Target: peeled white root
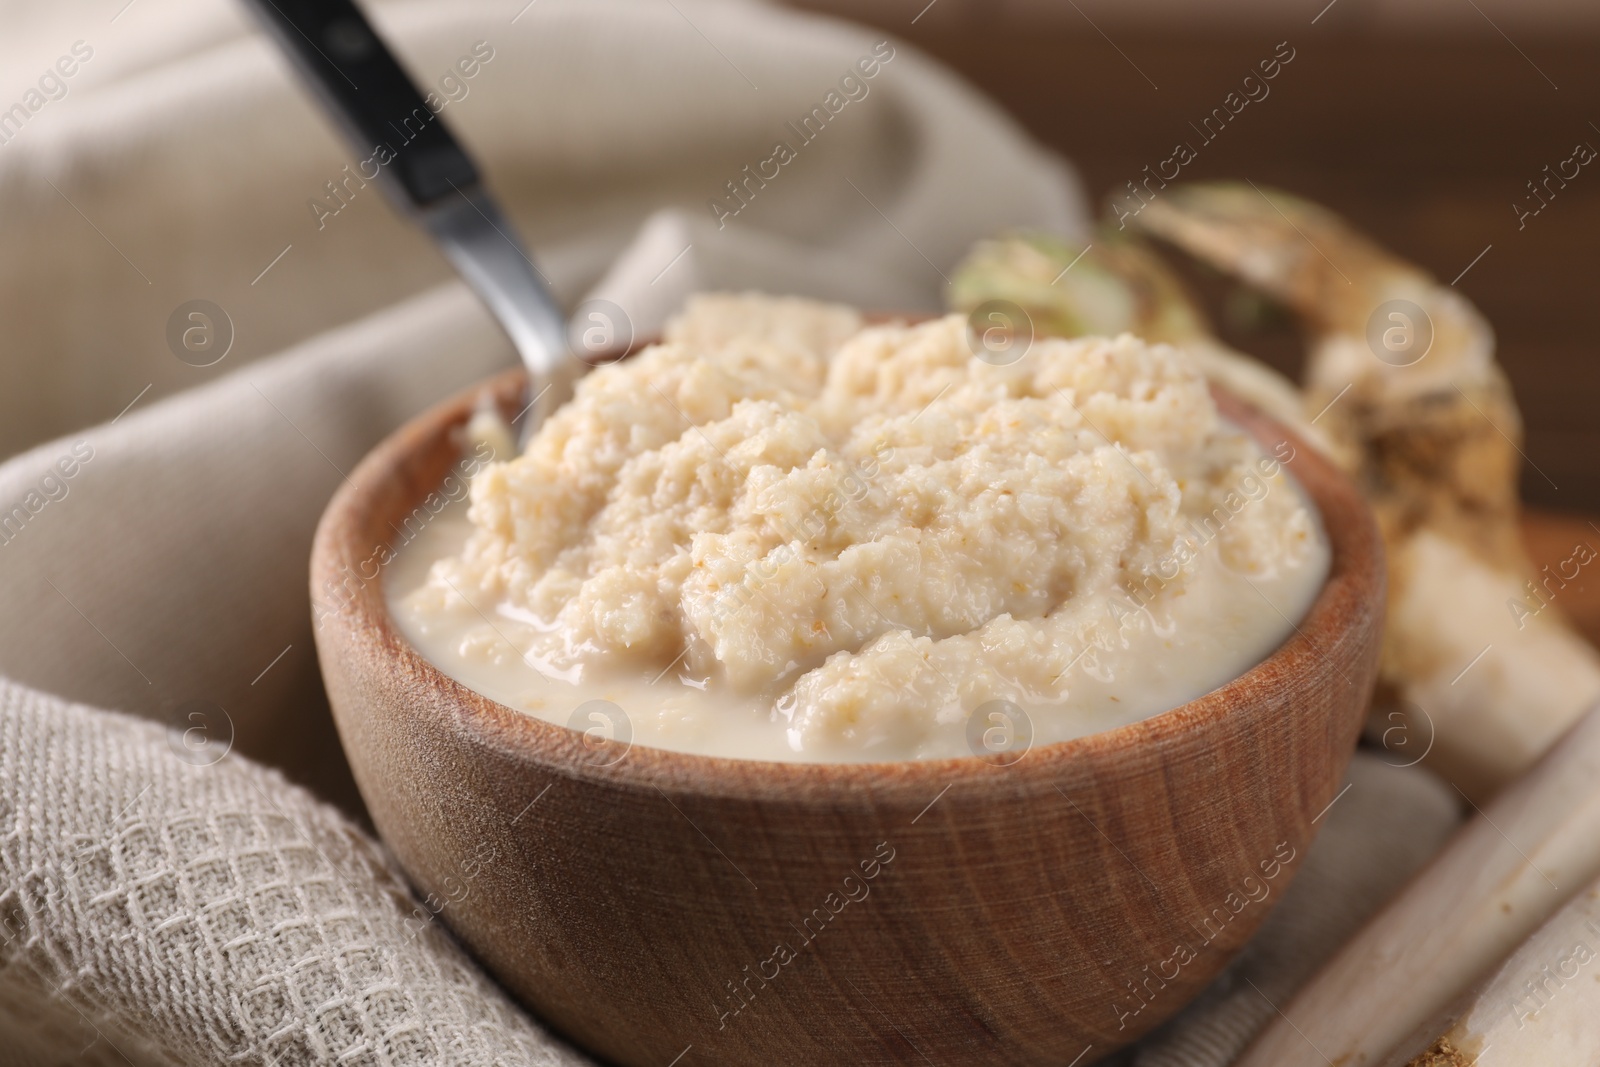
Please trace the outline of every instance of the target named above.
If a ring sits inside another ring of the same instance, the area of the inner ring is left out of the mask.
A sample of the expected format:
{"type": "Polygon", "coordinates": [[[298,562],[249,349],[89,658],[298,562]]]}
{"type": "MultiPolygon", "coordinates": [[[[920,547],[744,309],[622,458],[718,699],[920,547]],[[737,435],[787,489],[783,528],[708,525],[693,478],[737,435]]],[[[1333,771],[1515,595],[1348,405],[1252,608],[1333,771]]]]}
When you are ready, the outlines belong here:
{"type": "Polygon", "coordinates": [[[1459,543],[1424,529],[1391,551],[1391,567],[1406,578],[1396,584],[1388,615],[1393,653],[1406,656],[1402,694],[1430,716],[1429,723],[1407,723],[1406,742],[1433,743],[1430,765],[1469,796],[1483,797],[1530,765],[1588,708],[1600,700],[1600,672],[1593,649],[1552,612],[1518,616],[1507,605],[1525,603],[1524,581],[1518,574],[1492,567],[1459,543]]]}
{"type": "MultiPolygon", "coordinates": [[[[1396,1047],[1455,1001],[1470,984],[1531,934],[1576,891],[1600,876],[1600,711],[1588,712],[1532,769],[1471,821],[1410,885],[1318,972],[1258,1037],[1234,1067],[1378,1067],[1396,1047]]],[[[1529,1067],[1596,1061],[1555,1059],[1504,1060],[1529,1067]]],[[[1600,1018],[1594,1019],[1594,1032],[1600,1037],[1600,1018]]]]}
{"type": "Polygon", "coordinates": [[[1587,1067],[1600,1061],[1600,955],[1593,946],[1600,944],[1600,884],[1592,883],[1540,927],[1522,946],[1441,1017],[1426,1024],[1415,1038],[1403,1043],[1382,1067],[1529,1067],[1535,1065],[1587,1067]]]}
{"type": "Polygon", "coordinates": [[[1527,765],[1600,694],[1600,657],[1566,625],[1555,607],[1521,628],[1506,603],[1523,599],[1525,582],[1542,580],[1519,543],[1517,486],[1521,421],[1504,374],[1494,361],[1495,337],[1487,321],[1458,291],[1397,258],[1316,204],[1246,184],[1219,183],[1173,187],[1139,213],[1136,225],[1274,296],[1303,315],[1316,335],[1307,366],[1304,409],[1353,474],[1377,517],[1390,553],[1390,599],[1380,677],[1388,688],[1427,714],[1431,764],[1472,798],[1486,799],[1527,765]],[[1379,354],[1392,334],[1427,347],[1379,354]]]}

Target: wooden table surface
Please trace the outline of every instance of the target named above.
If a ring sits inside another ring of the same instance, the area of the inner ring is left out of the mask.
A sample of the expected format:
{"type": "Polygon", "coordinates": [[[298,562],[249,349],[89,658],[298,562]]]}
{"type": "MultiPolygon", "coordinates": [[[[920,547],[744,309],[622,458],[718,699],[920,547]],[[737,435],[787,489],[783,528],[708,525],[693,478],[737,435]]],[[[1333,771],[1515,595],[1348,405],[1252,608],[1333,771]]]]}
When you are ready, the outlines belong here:
{"type": "MultiPolygon", "coordinates": [[[[1544,512],[1532,512],[1525,516],[1523,525],[1524,541],[1536,567],[1567,559],[1576,545],[1585,543],[1593,548],[1600,548],[1600,518],[1577,517],[1544,512]]],[[[1593,568],[1586,568],[1561,591],[1556,603],[1591,643],[1600,646],[1600,584],[1590,572],[1593,568]]]]}

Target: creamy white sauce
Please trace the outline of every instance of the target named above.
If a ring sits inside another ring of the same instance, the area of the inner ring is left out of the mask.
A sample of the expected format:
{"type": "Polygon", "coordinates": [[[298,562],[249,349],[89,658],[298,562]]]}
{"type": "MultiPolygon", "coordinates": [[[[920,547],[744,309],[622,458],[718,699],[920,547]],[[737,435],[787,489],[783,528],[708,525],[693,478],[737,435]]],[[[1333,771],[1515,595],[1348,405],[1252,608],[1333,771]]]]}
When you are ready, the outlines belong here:
{"type": "Polygon", "coordinates": [[[1041,341],[1016,365],[994,366],[974,357],[959,318],[863,331],[850,309],[756,297],[708,297],[693,302],[664,345],[591,375],[520,456],[474,477],[471,510],[455,504],[399,545],[384,581],[402,633],[444,673],[509,707],[601,737],[698,754],[765,760],[856,761],[979,755],[1010,763],[1032,747],[1100,731],[1175,707],[1240,675],[1281,645],[1325,581],[1329,554],[1318,517],[1279,460],[1218,417],[1201,373],[1186,354],[1132,338],[1041,341]]]}
{"type": "MultiPolygon", "coordinates": [[[[433,562],[459,554],[472,530],[464,503],[450,506],[411,542],[400,546],[385,573],[389,602],[400,631],[433,665],[464,685],[505,705],[557,724],[657,748],[722,757],[783,761],[885,760],[995,754],[991,758],[1018,759],[1029,742],[1028,727],[980,714],[977,731],[966,720],[941,727],[912,749],[866,744],[853,752],[820,754],[792,747],[786,720],[768,695],[735,695],[716,690],[678,665],[664,671],[641,670],[574,684],[571,675],[520,654],[513,637],[535,622],[511,606],[486,598],[465,610],[431,612],[408,596],[426,586],[433,562]],[[968,733],[980,734],[976,751],[968,733]]],[[[1184,594],[1155,611],[1121,603],[1121,639],[1104,651],[1090,644],[1072,651],[1078,658],[1066,676],[1066,699],[1051,702],[1021,701],[1036,746],[1103,731],[1174,708],[1235,678],[1274,652],[1305,614],[1325,578],[1327,563],[1325,546],[1300,568],[1253,581],[1222,564],[1215,541],[1201,550],[1200,566],[1184,594]]],[[[1104,609],[1109,625],[1116,626],[1110,602],[1104,609]]]]}

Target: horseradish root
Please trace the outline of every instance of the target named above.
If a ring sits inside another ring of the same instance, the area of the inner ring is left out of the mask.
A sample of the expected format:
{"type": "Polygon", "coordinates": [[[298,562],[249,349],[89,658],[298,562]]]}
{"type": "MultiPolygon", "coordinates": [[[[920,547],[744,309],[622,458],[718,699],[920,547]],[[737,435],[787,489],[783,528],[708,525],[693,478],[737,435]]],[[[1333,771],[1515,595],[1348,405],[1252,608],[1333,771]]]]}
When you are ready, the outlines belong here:
{"type": "MultiPolygon", "coordinates": [[[[1468,823],[1413,882],[1333,957],[1258,1037],[1235,1067],[1323,1067],[1328,1061],[1350,1067],[1371,1067],[1456,1000],[1468,985],[1530,935],[1577,890],[1600,877],[1600,717],[1599,709],[1588,714],[1527,773],[1468,823]]],[[[1593,1060],[1533,1059],[1491,1061],[1523,1065],[1589,1062],[1593,1060]]]]}
{"type": "Polygon", "coordinates": [[[1489,796],[1529,764],[1600,695],[1600,659],[1550,605],[1563,578],[1535,572],[1520,544],[1516,484],[1522,423],[1494,354],[1494,334],[1485,320],[1459,293],[1356,233],[1329,211],[1297,198],[1247,185],[1220,183],[1166,189],[1137,216],[1138,226],[1279,299],[1304,316],[1314,334],[1306,375],[1304,408],[1347,458],[1380,523],[1389,550],[1390,600],[1381,677],[1412,718],[1410,736],[1432,741],[1432,765],[1475,799],[1489,796]]]}
{"type": "Polygon", "coordinates": [[[1422,1067],[1459,1062],[1481,1067],[1525,1067],[1529,1065],[1593,1064],[1600,1061],[1600,954],[1600,884],[1591,883],[1547,921],[1486,979],[1391,1056],[1384,1067],[1422,1067]]]}

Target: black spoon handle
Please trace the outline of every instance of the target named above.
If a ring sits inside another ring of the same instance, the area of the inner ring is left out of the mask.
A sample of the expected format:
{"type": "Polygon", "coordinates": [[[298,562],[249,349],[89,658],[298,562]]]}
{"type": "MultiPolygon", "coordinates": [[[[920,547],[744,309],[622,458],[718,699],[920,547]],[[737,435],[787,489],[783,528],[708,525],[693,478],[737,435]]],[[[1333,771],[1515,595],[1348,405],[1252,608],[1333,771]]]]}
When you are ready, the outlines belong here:
{"type": "Polygon", "coordinates": [[[404,206],[417,211],[478,182],[476,167],[387,47],[352,0],[244,0],[299,67],[355,145],[373,153],[381,163],[385,150],[394,157],[379,168],[392,192],[398,193],[404,206]]]}

